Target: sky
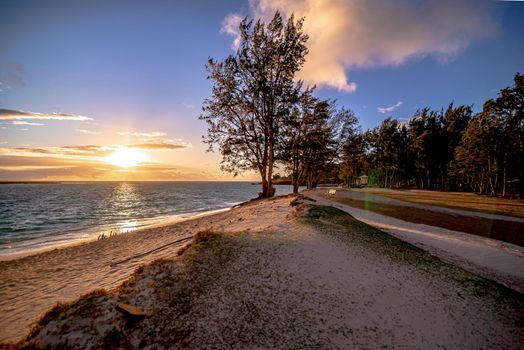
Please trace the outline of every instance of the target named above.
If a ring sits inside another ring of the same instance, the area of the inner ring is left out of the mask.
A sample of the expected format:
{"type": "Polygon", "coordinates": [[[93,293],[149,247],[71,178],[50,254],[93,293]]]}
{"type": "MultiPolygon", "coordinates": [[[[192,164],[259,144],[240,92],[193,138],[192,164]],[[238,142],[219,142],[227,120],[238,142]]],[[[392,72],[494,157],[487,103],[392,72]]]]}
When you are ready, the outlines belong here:
{"type": "Polygon", "coordinates": [[[0,1],[0,181],[57,180],[256,180],[256,174],[248,173],[236,178],[220,171],[220,154],[207,152],[201,136],[206,133],[206,124],[198,119],[204,99],[210,97],[212,82],[206,79],[205,65],[209,57],[220,60],[234,53],[240,19],[247,17],[268,21],[278,9],[284,16],[305,17],[304,29],[309,36],[307,61],[298,77],[308,85],[316,85],[317,97],[336,99],[339,105],[352,109],[358,117],[364,130],[375,127],[388,117],[408,120],[419,107],[444,108],[450,103],[471,104],[478,112],[486,99],[495,97],[500,89],[511,85],[515,73],[524,71],[524,2],[468,0],[400,0],[378,1],[343,0],[159,1],[0,1]]]}

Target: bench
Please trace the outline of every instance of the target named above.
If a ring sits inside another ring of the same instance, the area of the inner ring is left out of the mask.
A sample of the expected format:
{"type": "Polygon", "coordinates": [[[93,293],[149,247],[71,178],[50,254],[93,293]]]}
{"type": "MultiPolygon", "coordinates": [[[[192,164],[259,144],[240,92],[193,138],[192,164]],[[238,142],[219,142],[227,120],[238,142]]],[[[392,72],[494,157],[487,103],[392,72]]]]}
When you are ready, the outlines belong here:
{"type": "Polygon", "coordinates": [[[337,190],[335,189],[329,189],[327,193],[329,197],[335,197],[337,190]]]}

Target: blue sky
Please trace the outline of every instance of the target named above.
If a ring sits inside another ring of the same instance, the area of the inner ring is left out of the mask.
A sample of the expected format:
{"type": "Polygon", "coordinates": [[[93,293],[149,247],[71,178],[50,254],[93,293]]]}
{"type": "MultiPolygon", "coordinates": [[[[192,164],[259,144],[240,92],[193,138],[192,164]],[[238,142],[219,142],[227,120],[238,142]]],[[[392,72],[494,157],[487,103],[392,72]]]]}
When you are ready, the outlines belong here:
{"type": "MultiPolygon", "coordinates": [[[[431,4],[421,10],[417,1],[374,2],[374,8],[355,9],[346,2],[334,1],[331,8],[319,8],[314,0],[273,2],[219,1],[0,1],[0,109],[15,110],[44,114],[60,113],[85,116],[91,120],[26,119],[26,124],[13,124],[13,119],[0,120],[0,179],[79,179],[80,173],[71,170],[72,164],[61,163],[52,168],[39,165],[31,168],[33,152],[17,153],[14,148],[47,148],[58,157],[64,158],[60,147],[94,145],[107,152],[129,143],[170,144],[165,149],[158,147],[150,156],[151,163],[162,164],[165,179],[226,179],[230,176],[219,172],[219,155],[206,153],[201,140],[207,126],[198,119],[202,102],[210,94],[211,84],[206,78],[205,64],[209,56],[220,59],[230,54],[233,36],[221,31],[228,16],[255,16],[265,18],[277,8],[286,15],[293,12],[306,16],[306,23],[318,23],[327,34],[323,37],[312,35],[311,62],[304,76],[307,82],[318,84],[317,95],[322,98],[336,98],[340,104],[355,111],[364,129],[375,127],[386,117],[408,118],[420,107],[443,108],[452,101],[458,104],[473,104],[478,111],[486,99],[494,97],[500,88],[510,85],[515,72],[524,72],[524,2],[467,1],[459,9],[451,2],[430,12],[431,4]],[[343,22],[331,32],[322,26],[331,22],[332,10],[340,14],[362,11],[371,18],[356,29],[343,22]],[[398,10],[405,23],[397,23],[394,14],[398,10]],[[392,107],[390,112],[380,113],[378,108],[392,107]],[[431,25],[425,26],[425,13],[431,25]],[[25,157],[14,163],[15,156],[25,157]],[[22,166],[24,158],[29,160],[26,166],[22,166]]],[[[128,170],[118,176],[137,176],[128,170]]]]}

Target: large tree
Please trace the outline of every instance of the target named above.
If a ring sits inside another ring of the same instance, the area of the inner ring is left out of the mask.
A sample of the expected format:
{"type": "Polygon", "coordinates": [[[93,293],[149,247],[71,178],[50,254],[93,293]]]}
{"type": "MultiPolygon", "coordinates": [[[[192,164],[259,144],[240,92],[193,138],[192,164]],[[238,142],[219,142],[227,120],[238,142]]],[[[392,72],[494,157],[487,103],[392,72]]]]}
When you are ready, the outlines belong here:
{"type": "Polygon", "coordinates": [[[285,116],[289,115],[300,94],[301,82],[294,81],[296,74],[305,62],[307,36],[302,29],[303,19],[295,21],[292,15],[285,24],[278,11],[268,25],[258,20],[253,26],[253,21],[243,20],[239,27],[241,37],[239,49],[220,63],[210,58],[207,65],[209,77],[213,82],[212,96],[204,101],[202,119],[208,123],[208,131],[205,140],[211,147],[216,143],[222,155],[222,169],[236,175],[247,170],[255,170],[260,174],[262,185],[261,197],[270,197],[275,193],[272,184],[273,167],[277,159],[279,133],[285,116]]]}
{"type": "Polygon", "coordinates": [[[307,144],[306,136],[311,128],[314,117],[314,111],[315,107],[318,102],[318,98],[312,97],[313,89],[308,88],[300,96],[297,104],[293,107],[291,111],[285,118],[281,134],[280,143],[282,146],[279,153],[279,160],[289,172],[291,176],[291,183],[293,187],[293,193],[297,194],[301,183],[305,175],[304,158],[306,151],[311,145],[307,144]]]}
{"type": "Polygon", "coordinates": [[[520,198],[524,198],[524,75],[518,72],[514,78],[514,85],[501,90],[495,101],[490,100],[486,102],[493,113],[497,115],[503,123],[502,130],[503,135],[501,139],[502,147],[503,187],[502,195],[505,195],[506,189],[506,181],[518,182],[518,191],[520,198]]]}

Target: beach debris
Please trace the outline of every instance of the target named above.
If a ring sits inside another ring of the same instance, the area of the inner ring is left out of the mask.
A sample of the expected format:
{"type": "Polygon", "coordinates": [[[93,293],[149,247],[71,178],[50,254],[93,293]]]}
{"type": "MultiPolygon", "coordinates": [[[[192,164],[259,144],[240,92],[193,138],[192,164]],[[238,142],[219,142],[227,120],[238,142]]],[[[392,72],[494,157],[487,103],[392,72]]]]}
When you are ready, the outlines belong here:
{"type": "Polygon", "coordinates": [[[125,316],[131,318],[141,318],[146,316],[145,311],[140,307],[128,304],[122,303],[118,303],[116,306],[116,310],[120,312],[125,316]]]}
{"type": "Polygon", "coordinates": [[[97,239],[98,240],[102,240],[108,238],[114,237],[117,236],[118,232],[115,230],[116,231],[111,230],[109,234],[110,235],[106,235],[105,233],[100,234],[97,239]]]}

